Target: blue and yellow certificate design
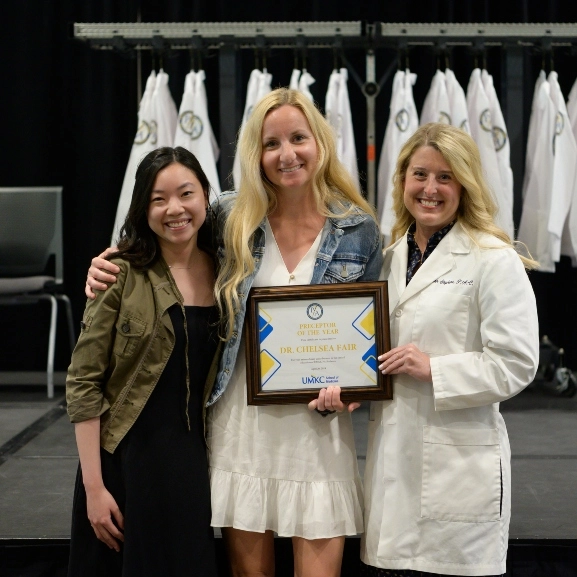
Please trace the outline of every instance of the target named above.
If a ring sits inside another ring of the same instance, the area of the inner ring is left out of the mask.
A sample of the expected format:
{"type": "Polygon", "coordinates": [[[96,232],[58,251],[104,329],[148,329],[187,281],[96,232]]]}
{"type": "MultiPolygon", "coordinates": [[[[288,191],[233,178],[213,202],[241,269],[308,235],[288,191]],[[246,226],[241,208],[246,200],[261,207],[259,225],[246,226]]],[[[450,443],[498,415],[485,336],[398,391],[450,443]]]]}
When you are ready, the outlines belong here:
{"type": "Polygon", "coordinates": [[[320,388],[331,385],[338,385],[342,387],[373,387],[377,385],[377,353],[375,339],[375,306],[372,296],[356,296],[344,298],[316,298],[305,300],[260,302],[258,306],[258,337],[261,385],[263,391],[284,391],[320,388]]]}

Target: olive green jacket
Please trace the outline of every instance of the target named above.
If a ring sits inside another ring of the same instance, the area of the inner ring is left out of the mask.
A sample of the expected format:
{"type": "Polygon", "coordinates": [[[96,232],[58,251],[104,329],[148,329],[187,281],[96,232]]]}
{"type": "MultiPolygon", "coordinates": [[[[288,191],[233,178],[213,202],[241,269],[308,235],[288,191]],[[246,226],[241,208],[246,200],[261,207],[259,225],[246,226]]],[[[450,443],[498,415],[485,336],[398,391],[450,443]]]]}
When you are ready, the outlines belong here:
{"type": "MultiPolygon", "coordinates": [[[[121,269],[116,282],[94,300],[88,300],[81,325],[81,333],[73,353],[66,380],[66,396],[70,420],[75,423],[101,416],[101,447],[112,453],[136,420],[159,379],[174,348],[175,336],[168,309],[177,302],[181,305],[184,317],[183,299],[165,262],[161,258],[148,271],[137,271],[125,260],[113,259],[121,269]]],[[[219,354],[217,350],[207,378],[204,397],[208,396],[215,378],[219,354]]],[[[188,355],[186,355],[187,378],[187,395],[190,394],[188,375],[188,355]]]]}

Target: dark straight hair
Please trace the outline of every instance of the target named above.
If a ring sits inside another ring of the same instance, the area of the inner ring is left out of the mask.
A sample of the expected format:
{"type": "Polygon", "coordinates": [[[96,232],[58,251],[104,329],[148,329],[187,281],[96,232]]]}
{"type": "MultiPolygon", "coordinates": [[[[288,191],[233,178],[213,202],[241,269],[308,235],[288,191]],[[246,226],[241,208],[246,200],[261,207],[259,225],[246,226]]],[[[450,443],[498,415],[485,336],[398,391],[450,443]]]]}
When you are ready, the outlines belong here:
{"type": "MultiPolygon", "coordinates": [[[[120,257],[130,262],[133,267],[143,270],[151,267],[159,259],[160,251],[157,237],[148,224],[148,211],[151,193],[158,173],[169,165],[176,163],[181,164],[195,174],[202,187],[207,205],[209,205],[210,184],[200,164],[194,154],[182,147],[163,147],[152,151],[145,156],[137,168],[133,193],[130,206],[124,223],[120,231],[120,238],[117,245],[119,249],[107,259],[120,257]]],[[[198,246],[210,254],[214,253],[209,219],[199,228],[198,239],[198,246]]]]}

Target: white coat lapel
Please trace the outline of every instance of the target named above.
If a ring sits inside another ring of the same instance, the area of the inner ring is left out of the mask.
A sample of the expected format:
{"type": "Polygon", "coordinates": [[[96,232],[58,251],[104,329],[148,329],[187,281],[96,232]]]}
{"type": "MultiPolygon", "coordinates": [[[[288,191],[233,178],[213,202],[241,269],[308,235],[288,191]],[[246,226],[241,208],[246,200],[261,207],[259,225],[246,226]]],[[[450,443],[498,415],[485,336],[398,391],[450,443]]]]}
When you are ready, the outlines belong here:
{"type": "Polygon", "coordinates": [[[406,276],[408,257],[408,248],[406,235],[398,240],[385,251],[383,268],[388,285],[389,307],[391,312],[396,305],[406,286],[406,276]]]}
{"type": "MultiPolygon", "coordinates": [[[[433,251],[414,276],[409,284],[401,294],[397,305],[401,304],[427,287],[436,280],[450,271],[456,266],[455,259],[455,254],[461,254],[470,252],[470,245],[471,241],[458,223],[454,226],[433,251]]],[[[407,266],[408,248],[405,248],[405,276],[407,266]]]]}

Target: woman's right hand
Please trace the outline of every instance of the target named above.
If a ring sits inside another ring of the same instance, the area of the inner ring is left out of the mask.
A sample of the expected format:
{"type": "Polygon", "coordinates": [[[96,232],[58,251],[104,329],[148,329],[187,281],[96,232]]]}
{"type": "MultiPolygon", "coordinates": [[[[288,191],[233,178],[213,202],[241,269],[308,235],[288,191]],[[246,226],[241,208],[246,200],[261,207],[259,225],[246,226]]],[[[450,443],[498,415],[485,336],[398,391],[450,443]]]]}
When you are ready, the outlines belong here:
{"type": "Polygon", "coordinates": [[[85,288],[85,293],[88,298],[95,299],[96,295],[93,291],[95,290],[104,291],[108,288],[108,284],[116,282],[116,276],[120,271],[118,266],[105,259],[106,255],[107,256],[117,251],[116,247],[109,247],[97,257],[93,258],[88,273],[85,288]]]}
{"type": "Polygon", "coordinates": [[[103,485],[99,488],[86,492],[87,498],[87,512],[88,518],[97,538],[107,545],[110,548],[118,552],[120,551],[119,541],[123,543],[124,518],[114,498],[103,485]]]}

